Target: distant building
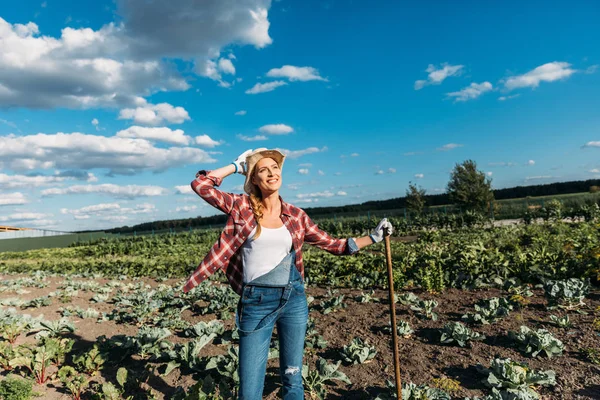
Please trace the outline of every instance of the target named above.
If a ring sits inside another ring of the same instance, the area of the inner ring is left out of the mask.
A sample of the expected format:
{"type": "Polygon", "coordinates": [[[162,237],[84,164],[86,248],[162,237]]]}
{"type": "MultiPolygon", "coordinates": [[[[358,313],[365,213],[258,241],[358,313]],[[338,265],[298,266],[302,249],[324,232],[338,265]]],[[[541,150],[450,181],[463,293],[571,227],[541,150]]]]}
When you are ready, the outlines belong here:
{"type": "Polygon", "coordinates": [[[40,229],[26,228],[13,227],[5,226],[0,226],[0,239],[30,238],[39,237],[56,236],[60,235],[71,234],[71,232],[67,232],[47,230],[40,229]]]}

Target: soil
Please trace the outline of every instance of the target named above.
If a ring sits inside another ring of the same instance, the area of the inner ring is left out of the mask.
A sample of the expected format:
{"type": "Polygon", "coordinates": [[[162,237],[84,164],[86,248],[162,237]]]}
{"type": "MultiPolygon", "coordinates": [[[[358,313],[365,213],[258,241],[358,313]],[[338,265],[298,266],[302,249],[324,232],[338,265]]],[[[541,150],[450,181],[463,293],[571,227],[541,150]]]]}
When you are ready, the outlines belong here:
{"type": "MultiPolygon", "coordinates": [[[[453,289],[437,294],[423,293],[418,290],[412,291],[423,299],[435,299],[439,304],[436,310],[440,318],[436,321],[421,319],[406,305],[396,304],[397,319],[408,321],[415,332],[410,338],[399,338],[400,368],[403,382],[432,385],[434,378],[450,378],[460,382],[460,389],[452,394],[453,398],[481,396],[488,392],[475,366],[481,364],[487,367],[495,356],[507,357],[522,362],[537,370],[555,370],[557,386],[537,389],[543,399],[600,399],[600,365],[593,365],[580,354],[580,348],[600,348],[600,333],[592,329],[592,321],[600,316],[600,290],[595,287],[585,299],[584,314],[569,312],[572,328],[564,329],[548,324],[550,314],[563,315],[563,311],[548,311],[542,289],[535,289],[530,303],[522,311],[516,310],[495,324],[470,326],[476,331],[484,334],[486,339],[463,348],[456,346],[439,344],[439,330],[448,321],[460,321],[463,314],[473,311],[473,305],[480,299],[506,296],[505,292],[495,289],[468,291],[453,289]],[[518,331],[520,325],[526,325],[532,329],[545,328],[564,343],[566,349],[563,355],[549,359],[540,357],[532,358],[521,353],[511,345],[507,335],[509,331],[518,331]]],[[[364,364],[350,365],[342,364],[340,368],[352,382],[351,386],[340,382],[328,387],[328,399],[373,399],[385,389],[385,380],[394,380],[394,368],[391,335],[382,332],[381,328],[387,326],[390,320],[387,290],[375,290],[375,296],[381,299],[380,303],[361,303],[354,299],[362,291],[340,288],[338,294],[344,294],[347,307],[325,315],[311,306],[310,315],[314,318],[317,330],[328,342],[327,349],[305,349],[305,364],[314,367],[319,356],[335,363],[340,359],[339,351],[357,336],[367,341],[377,349],[377,354],[373,360],[364,364]]],[[[89,349],[101,334],[110,337],[118,334],[135,335],[139,327],[107,321],[97,324],[95,319],[82,319],[72,316],[77,331],[67,336],[76,340],[73,352],[89,349]]],[[[93,293],[80,291],[70,304],[63,304],[53,297],[51,306],[17,311],[52,320],[60,318],[59,308],[69,305],[109,312],[114,308],[110,303],[90,303],[93,293]]],[[[196,383],[197,376],[181,374],[177,368],[165,378],[155,374],[147,383],[161,399],[170,399],[178,385],[187,388],[196,383]]],[[[269,360],[264,393],[265,399],[280,399],[278,360],[269,360]]],[[[49,286],[45,288],[26,288],[28,293],[18,295],[13,292],[0,292],[0,298],[17,297],[27,300],[46,295],[57,288],[63,277],[46,278],[49,286]]],[[[33,388],[44,399],[53,400],[71,398],[57,379],[33,388]]],[[[115,382],[116,369],[121,366],[141,372],[149,363],[137,358],[120,365],[106,368],[94,380],[115,382]]],[[[214,319],[214,315],[200,315],[185,309],[183,318],[193,323],[214,319]]],[[[226,346],[210,344],[203,349],[200,355],[207,356],[226,353],[226,346]]],[[[327,288],[311,287],[306,292],[315,298],[314,306],[324,299],[327,288]]],[[[32,335],[20,335],[15,344],[36,342],[32,335]]],[[[191,340],[174,334],[168,340],[179,343],[191,340]]],[[[233,317],[223,322],[227,330],[234,326],[233,317]]],[[[159,285],[152,279],[140,279],[151,286],[159,285]]],[[[1,280],[16,278],[20,275],[0,275],[1,280]]],[[[182,282],[170,279],[162,283],[175,285],[182,282]]],[[[107,283],[107,279],[97,279],[98,283],[107,283]]]]}

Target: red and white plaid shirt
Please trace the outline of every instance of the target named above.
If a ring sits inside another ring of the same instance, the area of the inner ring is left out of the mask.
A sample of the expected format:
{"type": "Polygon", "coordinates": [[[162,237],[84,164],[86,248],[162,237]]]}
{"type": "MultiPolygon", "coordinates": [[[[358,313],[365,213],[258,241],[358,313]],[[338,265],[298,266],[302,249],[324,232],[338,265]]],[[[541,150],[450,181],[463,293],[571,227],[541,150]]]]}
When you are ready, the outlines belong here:
{"type": "MultiPolygon", "coordinates": [[[[223,269],[233,290],[241,296],[243,285],[243,264],[241,254],[238,250],[249,236],[256,224],[248,195],[227,193],[214,188],[221,184],[222,178],[210,176],[210,171],[203,170],[191,184],[192,189],[201,197],[210,204],[228,215],[226,225],[219,238],[207,255],[188,279],[183,288],[186,293],[206,279],[218,270],[223,269]]],[[[296,253],[296,267],[304,278],[304,270],[302,254],[302,246],[305,242],[337,255],[353,254],[348,245],[348,239],[339,239],[333,238],[319,228],[302,209],[285,202],[281,199],[281,219],[291,235],[293,247],[296,253]]]]}

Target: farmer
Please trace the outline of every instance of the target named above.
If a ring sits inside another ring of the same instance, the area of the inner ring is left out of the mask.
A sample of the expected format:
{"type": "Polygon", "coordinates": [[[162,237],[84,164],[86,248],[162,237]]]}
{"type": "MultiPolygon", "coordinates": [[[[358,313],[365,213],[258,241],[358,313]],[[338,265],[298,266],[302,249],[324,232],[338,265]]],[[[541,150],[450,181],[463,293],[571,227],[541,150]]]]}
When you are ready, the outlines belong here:
{"type": "Polygon", "coordinates": [[[239,399],[253,400],[262,398],[268,353],[273,329],[276,324],[280,347],[280,372],[285,400],[305,399],[301,372],[308,313],[304,282],[304,270],[301,247],[304,241],[336,255],[349,255],[368,245],[382,240],[386,228],[391,235],[392,225],[384,218],[370,235],[354,239],[336,239],[319,229],[302,209],[283,201],[279,194],[282,181],[282,168],[285,156],[280,151],[263,148],[243,152],[232,164],[210,171],[200,170],[191,184],[193,190],[207,202],[228,215],[226,225],[218,240],[185,284],[183,291],[188,292],[219,269],[223,269],[233,290],[241,296],[236,310],[236,325],[239,331],[239,399]],[[222,179],[234,173],[245,175],[244,190],[248,195],[226,193],[214,188],[221,185],[222,179]]]}

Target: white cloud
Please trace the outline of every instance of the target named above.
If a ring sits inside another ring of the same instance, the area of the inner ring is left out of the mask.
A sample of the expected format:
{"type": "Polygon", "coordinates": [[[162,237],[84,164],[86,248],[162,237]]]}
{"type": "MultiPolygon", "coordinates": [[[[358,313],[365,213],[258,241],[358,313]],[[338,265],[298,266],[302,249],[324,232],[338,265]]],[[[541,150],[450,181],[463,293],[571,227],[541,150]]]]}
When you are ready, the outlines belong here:
{"type": "Polygon", "coordinates": [[[358,157],[359,155],[359,153],[353,153],[349,156],[354,157],[358,157]]]}
{"type": "Polygon", "coordinates": [[[266,75],[273,78],[286,78],[292,81],[310,81],[312,80],[329,81],[325,78],[321,77],[317,69],[310,67],[300,67],[289,65],[285,65],[280,68],[274,68],[268,71],[266,75]]]}
{"type": "Polygon", "coordinates": [[[486,173],[487,176],[491,176],[494,174],[492,173],[494,172],[490,171],[486,173]]]}
{"type": "Polygon", "coordinates": [[[253,94],[264,93],[272,91],[281,86],[287,85],[288,84],[284,81],[271,81],[273,82],[263,83],[257,83],[251,88],[245,91],[246,94],[253,94]]]}
{"type": "Polygon", "coordinates": [[[459,147],[463,147],[463,145],[461,144],[450,143],[443,145],[443,146],[436,149],[436,150],[441,151],[448,151],[459,147]]]}
{"type": "Polygon", "coordinates": [[[474,99],[486,92],[490,91],[494,88],[491,83],[487,81],[479,84],[477,83],[472,83],[468,86],[460,90],[461,91],[446,93],[447,97],[455,98],[455,101],[465,101],[474,99]]]}
{"type": "Polygon", "coordinates": [[[221,71],[226,74],[228,74],[235,75],[236,71],[231,60],[232,59],[220,58],[218,64],[220,72],[221,71]]]}
{"type": "Polygon", "coordinates": [[[243,116],[247,114],[247,111],[245,110],[242,110],[235,112],[235,115],[238,116],[243,116]]]}
{"type": "Polygon", "coordinates": [[[384,171],[383,170],[379,170],[374,173],[377,175],[383,175],[384,173],[384,171]]]}
{"type": "Polygon", "coordinates": [[[390,168],[392,167],[388,168],[388,173],[396,173],[396,169],[394,168],[390,168]]]}
{"type": "Polygon", "coordinates": [[[571,64],[564,62],[559,62],[555,61],[541,65],[530,71],[522,75],[512,76],[506,79],[504,83],[506,89],[511,90],[519,88],[529,87],[534,88],[538,87],[541,82],[551,82],[568,78],[577,71],[570,68],[571,64]]]}
{"type": "MultiPolygon", "coordinates": [[[[96,30],[89,28],[63,28],[59,37],[41,34],[36,23],[10,24],[0,17],[0,105],[20,107],[59,107],[86,108],[102,106],[115,107],[133,105],[135,96],[146,96],[158,91],[185,90],[190,87],[178,71],[178,65],[170,60],[189,60],[197,66],[210,59],[218,59],[221,49],[231,44],[250,45],[261,48],[270,44],[268,12],[271,0],[249,0],[242,2],[224,2],[220,0],[179,0],[175,8],[171,2],[136,0],[118,0],[114,21],[96,30]]],[[[220,62],[224,73],[232,73],[230,65],[220,62]]]]}
{"type": "Polygon", "coordinates": [[[326,174],[321,170],[318,170],[318,175],[323,176],[326,174]]]}
{"type": "Polygon", "coordinates": [[[590,173],[600,173],[600,169],[596,168],[594,169],[589,170],[590,173]]]}
{"type": "Polygon", "coordinates": [[[151,186],[131,185],[121,186],[114,184],[102,184],[98,185],[76,185],[65,188],[56,188],[46,189],[41,191],[41,196],[49,196],[73,194],[103,194],[119,198],[133,199],[139,197],[146,197],[159,196],[168,194],[167,189],[157,186],[151,186]]]}
{"type": "Polygon", "coordinates": [[[260,132],[272,135],[283,135],[288,134],[294,131],[294,129],[290,126],[283,124],[270,124],[260,127],[259,130],[260,132]]]}
{"type": "Polygon", "coordinates": [[[592,141],[588,142],[584,145],[581,147],[584,148],[595,147],[600,148],[600,141],[592,141]]]}
{"type": "Polygon", "coordinates": [[[99,120],[95,118],[91,121],[91,122],[93,126],[97,129],[95,130],[99,130],[99,120]]]}
{"type": "Polygon", "coordinates": [[[320,149],[317,147],[311,147],[301,150],[293,150],[295,151],[284,149],[277,149],[280,151],[287,157],[291,159],[295,159],[305,155],[310,154],[327,151],[327,147],[325,146],[320,149]]]}
{"type": "Polygon", "coordinates": [[[7,205],[20,205],[28,203],[28,202],[23,194],[19,192],[14,192],[16,193],[5,193],[0,196],[0,206],[7,205]]]}
{"type": "Polygon", "coordinates": [[[133,126],[117,132],[116,137],[127,138],[137,138],[150,140],[182,145],[189,145],[191,141],[191,137],[185,135],[182,129],[172,130],[167,127],[149,127],[133,126]]]}
{"type": "Polygon", "coordinates": [[[120,111],[118,119],[132,119],[134,123],[142,125],[156,126],[165,123],[169,123],[180,124],[190,119],[188,112],[182,107],[173,107],[170,103],[149,104],[148,103],[136,108],[127,108],[120,111]]]}
{"type": "Polygon", "coordinates": [[[28,188],[54,184],[61,182],[69,178],[66,177],[56,176],[48,176],[40,175],[36,176],[18,175],[9,175],[0,173],[0,189],[28,188]]]}
{"type": "Polygon", "coordinates": [[[527,165],[531,165],[530,166],[535,164],[535,161],[533,160],[529,160],[527,163],[527,165]]]}
{"type": "Polygon", "coordinates": [[[420,173],[416,174],[413,176],[418,179],[424,178],[424,174],[420,173]]]}
{"type": "Polygon", "coordinates": [[[547,175],[545,176],[529,176],[524,179],[524,180],[528,182],[528,181],[545,180],[555,178],[554,176],[547,175]]]}
{"type": "Polygon", "coordinates": [[[235,136],[244,141],[261,141],[269,139],[267,137],[263,135],[247,136],[239,134],[235,136]]]}
{"type": "Polygon", "coordinates": [[[23,213],[15,213],[8,215],[0,216],[0,222],[17,221],[25,221],[41,219],[49,217],[54,214],[35,213],[29,212],[25,212],[23,213]]]}
{"type": "Polygon", "coordinates": [[[93,217],[100,217],[104,220],[114,220],[110,218],[120,215],[119,214],[124,216],[138,214],[145,214],[155,212],[156,208],[153,204],[147,203],[140,204],[133,207],[123,207],[117,203],[102,203],[75,209],[63,208],[60,210],[62,214],[68,214],[79,220],[84,219],[89,219],[93,217]]]}
{"type": "Polygon", "coordinates": [[[341,196],[346,196],[347,194],[347,192],[343,191],[338,191],[336,194],[336,195],[341,196]]]}
{"type": "Polygon", "coordinates": [[[438,85],[442,83],[445,79],[452,76],[456,76],[460,75],[463,65],[452,65],[445,63],[439,68],[432,64],[430,64],[426,70],[428,74],[427,80],[419,80],[415,81],[414,88],[415,90],[419,90],[428,85],[438,85]]]}
{"type": "Polygon", "coordinates": [[[500,101],[505,101],[511,99],[516,98],[520,96],[520,94],[514,94],[516,95],[505,96],[501,96],[497,99],[500,101]]]}
{"type": "Polygon", "coordinates": [[[315,198],[327,198],[335,196],[336,194],[330,191],[326,190],[322,192],[317,192],[301,194],[297,194],[296,196],[298,199],[315,198]]]}
{"type": "Polygon", "coordinates": [[[494,166],[494,167],[498,166],[503,167],[510,167],[517,166],[518,164],[514,162],[491,162],[487,164],[490,166],[494,166]]]}
{"type": "Polygon", "coordinates": [[[221,142],[213,140],[213,139],[208,136],[209,135],[203,134],[205,135],[200,135],[195,137],[195,144],[206,147],[211,148],[217,146],[221,144],[221,142]]]}
{"type": "Polygon", "coordinates": [[[197,207],[196,205],[192,205],[190,206],[184,206],[176,207],[175,212],[189,212],[193,211],[197,209],[197,207]]]}
{"type": "Polygon", "coordinates": [[[35,135],[21,136],[0,136],[0,157],[9,168],[17,171],[53,168],[63,169],[86,170],[97,168],[108,169],[111,174],[131,174],[146,170],[157,172],[187,164],[211,163],[215,161],[203,150],[195,148],[185,147],[157,148],[146,139],[97,136],[79,133],[68,133],[46,134],[40,133],[35,135]]]}
{"type": "Polygon", "coordinates": [[[595,73],[599,66],[600,65],[593,65],[586,68],[587,69],[583,72],[587,74],[591,74],[595,73]]]}
{"type": "Polygon", "coordinates": [[[194,192],[191,187],[190,185],[178,185],[180,186],[175,186],[176,192],[178,194],[193,194],[194,192]]]}
{"type": "Polygon", "coordinates": [[[307,175],[309,172],[309,170],[304,168],[300,168],[302,169],[298,169],[298,173],[303,175],[307,175]]]}

